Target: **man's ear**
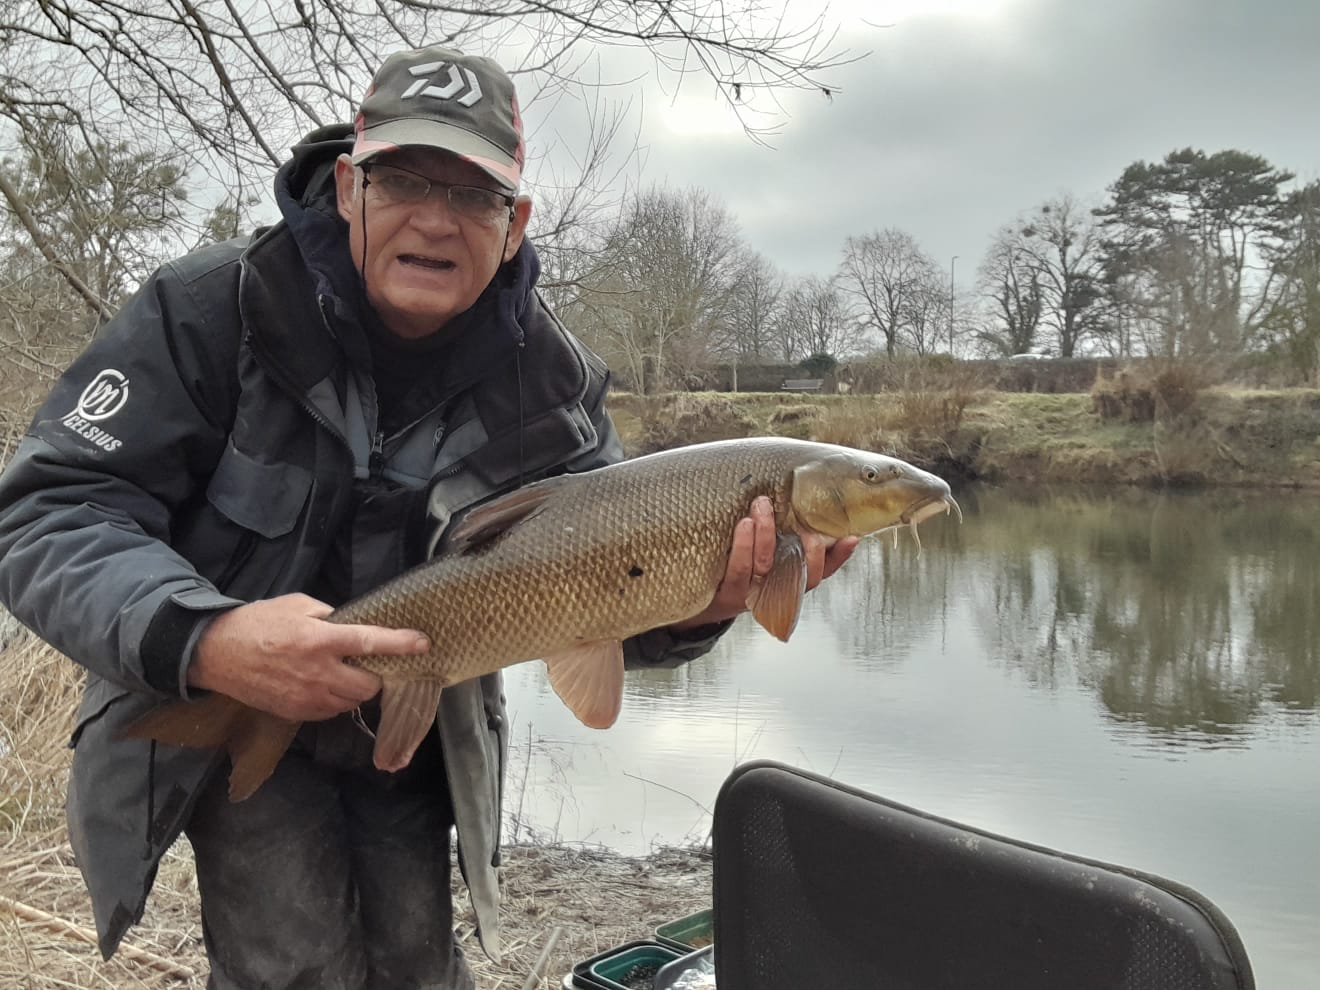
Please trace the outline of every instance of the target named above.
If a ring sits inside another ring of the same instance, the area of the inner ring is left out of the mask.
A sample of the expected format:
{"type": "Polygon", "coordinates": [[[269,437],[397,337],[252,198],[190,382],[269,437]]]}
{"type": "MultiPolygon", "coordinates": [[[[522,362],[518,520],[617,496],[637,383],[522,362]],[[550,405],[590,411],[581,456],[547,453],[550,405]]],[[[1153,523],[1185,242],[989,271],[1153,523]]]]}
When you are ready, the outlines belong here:
{"type": "Polygon", "coordinates": [[[356,183],[356,170],[349,155],[342,154],[336,159],[335,174],[338,212],[345,221],[349,221],[352,213],[356,183]]]}
{"type": "Polygon", "coordinates": [[[520,248],[529,221],[532,213],[532,203],[530,197],[525,195],[520,195],[515,200],[513,207],[502,260],[506,262],[512,259],[520,248]]]}

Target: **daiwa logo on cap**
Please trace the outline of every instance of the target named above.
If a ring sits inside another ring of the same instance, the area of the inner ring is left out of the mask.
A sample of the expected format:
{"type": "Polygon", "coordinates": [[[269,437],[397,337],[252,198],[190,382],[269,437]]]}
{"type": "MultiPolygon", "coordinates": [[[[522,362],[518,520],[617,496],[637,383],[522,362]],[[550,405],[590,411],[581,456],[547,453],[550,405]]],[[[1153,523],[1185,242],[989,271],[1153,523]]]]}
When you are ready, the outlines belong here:
{"type": "MultiPolygon", "coordinates": [[[[481,99],[483,95],[478,78],[472,70],[448,62],[449,67],[447,77],[443,85],[435,85],[433,80],[426,78],[420,78],[401,94],[401,99],[410,99],[419,95],[444,100],[451,99],[464,88],[466,79],[467,92],[456,100],[459,104],[466,107],[471,107],[481,99]]],[[[409,72],[415,77],[431,77],[447,64],[442,61],[434,61],[410,67],[409,72]]]]}
{"type": "Polygon", "coordinates": [[[117,370],[108,368],[98,373],[81,393],[76,408],[65,416],[61,421],[67,428],[107,451],[117,450],[123,442],[94,424],[106,420],[123,408],[129,398],[129,383],[127,377],[117,370]]]}

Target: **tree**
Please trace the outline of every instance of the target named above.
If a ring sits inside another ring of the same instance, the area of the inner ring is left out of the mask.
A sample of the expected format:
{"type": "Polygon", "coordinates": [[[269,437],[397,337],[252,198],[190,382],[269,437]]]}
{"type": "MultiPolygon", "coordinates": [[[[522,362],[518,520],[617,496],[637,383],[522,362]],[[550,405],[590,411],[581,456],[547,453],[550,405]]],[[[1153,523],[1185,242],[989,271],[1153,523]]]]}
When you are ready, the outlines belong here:
{"type": "Polygon", "coordinates": [[[181,222],[187,208],[186,175],[174,155],[106,142],[85,148],[59,128],[23,135],[19,154],[0,160],[0,195],[5,209],[0,214],[0,364],[5,365],[7,394],[54,377],[132,290],[155,268],[165,245],[180,245],[180,238],[206,236],[181,222]]]}
{"type": "Polygon", "coordinates": [[[1102,222],[1105,278],[1117,303],[1146,326],[1149,349],[1166,354],[1239,353],[1258,327],[1267,288],[1247,285],[1248,260],[1281,231],[1283,205],[1279,188],[1293,176],[1270,165],[1264,158],[1231,149],[1210,155],[1190,148],[1170,153],[1162,162],[1131,164],[1110,188],[1111,200],[1095,212],[1102,222]],[[1257,289],[1249,301],[1248,288],[1257,289]]]}
{"type": "Polygon", "coordinates": [[[846,296],[834,279],[827,280],[809,276],[798,281],[788,292],[779,323],[780,350],[784,361],[797,361],[812,355],[829,355],[835,359],[859,352],[866,331],[848,307],[846,296]]]}
{"type": "Polygon", "coordinates": [[[861,316],[867,328],[877,331],[883,339],[886,354],[892,358],[898,350],[905,328],[909,327],[916,311],[925,311],[922,298],[933,281],[936,267],[910,234],[895,228],[886,229],[861,237],[848,237],[840,270],[841,284],[856,299],[861,316]]]}
{"type": "Polygon", "coordinates": [[[903,341],[911,352],[921,356],[930,356],[951,345],[949,330],[951,323],[951,308],[954,301],[949,294],[949,286],[932,269],[910,294],[905,309],[905,323],[903,329],[903,341]]]}
{"type": "MultiPolygon", "coordinates": [[[[571,257],[551,258],[551,268],[568,283],[590,268],[571,254],[602,236],[592,229],[613,162],[610,154],[636,72],[635,49],[647,52],[655,75],[675,89],[699,75],[708,78],[754,138],[774,129],[781,117],[775,97],[789,88],[833,92],[828,74],[857,57],[836,46],[830,25],[818,20],[796,29],[768,0],[750,0],[731,7],[694,0],[631,0],[626,4],[579,0],[412,0],[398,4],[329,0],[234,5],[230,0],[42,0],[38,3],[0,2],[0,119],[27,136],[60,129],[93,157],[101,146],[131,146],[145,153],[168,154],[190,175],[229,192],[230,200],[218,211],[197,207],[193,222],[233,233],[250,228],[287,148],[307,132],[328,123],[351,120],[371,74],[390,52],[434,42],[475,52],[494,52],[518,80],[524,118],[531,106],[549,112],[575,106],[591,132],[585,146],[568,149],[567,178],[553,165],[555,138],[548,123],[528,135],[535,155],[528,170],[542,198],[532,233],[548,253],[564,241],[571,257]],[[607,75],[598,54],[611,48],[631,55],[617,77],[607,75]]],[[[95,309],[98,304],[74,276],[69,285],[95,309]]],[[[635,157],[637,144],[622,141],[624,158],[635,157]]],[[[67,281],[73,271],[48,258],[67,281]]]]}
{"type": "MultiPolygon", "coordinates": [[[[0,111],[26,133],[57,120],[82,128],[87,144],[149,134],[186,155],[189,166],[245,196],[253,188],[262,189],[294,140],[314,127],[351,118],[371,73],[393,51],[433,41],[474,52],[494,52],[519,79],[524,108],[597,93],[624,80],[604,77],[595,53],[610,48],[648,51],[655,74],[677,86],[694,73],[705,74],[753,134],[774,126],[777,116],[769,112],[776,93],[791,88],[830,90],[829,71],[854,59],[835,45],[832,31],[819,21],[795,29],[765,0],[725,6],[694,0],[635,0],[626,4],[602,4],[594,0],[417,0],[396,4],[328,0],[236,5],[227,0],[162,3],[157,0],[45,0],[39,3],[7,3],[0,27],[0,78],[5,94],[0,111]]],[[[624,70],[631,79],[637,67],[634,59],[624,70]]]]}
{"type": "Polygon", "coordinates": [[[1043,306],[1042,277],[1038,260],[1026,247],[1020,228],[1006,225],[996,235],[978,271],[978,289],[990,303],[993,321],[979,333],[981,342],[993,353],[1003,356],[1030,352],[1036,347],[1043,306]]]}
{"type": "Polygon", "coordinates": [[[582,296],[596,318],[583,328],[583,335],[617,366],[634,387],[646,392],[669,387],[707,363],[712,341],[723,338],[733,301],[732,290],[741,277],[745,249],[735,222],[726,210],[701,189],[678,191],[657,187],[633,198],[605,241],[597,276],[583,286],[582,296]]]}
{"type": "Polygon", "coordinates": [[[1320,181],[1315,181],[1292,193],[1286,198],[1283,212],[1284,230],[1279,242],[1268,253],[1268,260],[1274,277],[1274,290],[1262,320],[1261,337],[1264,344],[1306,380],[1313,381],[1320,370],[1320,181]]]}
{"type": "Polygon", "coordinates": [[[784,276],[767,258],[758,253],[749,253],[744,259],[733,287],[727,322],[728,339],[718,347],[720,352],[744,361],[757,362],[769,357],[774,347],[774,332],[784,301],[784,276]]]}
{"type": "Polygon", "coordinates": [[[1021,229],[1022,246],[1032,259],[1041,321],[1053,334],[1058,357],[1072,357],[1087,338],[1098,336],[1103,326],[1097,304],[1103,295],[1099,234],[1091,214],[1081,209],[1069,194],[1039,205],[1021,229]]]}

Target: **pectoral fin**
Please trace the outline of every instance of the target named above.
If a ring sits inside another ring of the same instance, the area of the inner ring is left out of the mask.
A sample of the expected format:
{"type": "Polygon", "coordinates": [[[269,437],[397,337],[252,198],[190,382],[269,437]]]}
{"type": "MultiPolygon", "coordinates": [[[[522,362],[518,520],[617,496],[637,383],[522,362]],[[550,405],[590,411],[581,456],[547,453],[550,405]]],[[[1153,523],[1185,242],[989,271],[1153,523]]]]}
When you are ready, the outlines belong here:
{"type": "Polygon", "coordinates": [[[444,543],[444,552],[456,554],[468,553],[477,550],[499,538],[515,526],[535,517],[544,507],[547,501],[564,482],[552,477],[519,489],[472,509],[448,534],[444,543]]]}
{"type": "Polygon", "coordinates": [[[778,536],[774,560],[771,569],[763,581],[754,586],[748,597],[747,604],[757,622],[778,639],[787,641],[795,628],[799,617],[807,580],[805,553],[799,537],[795,532],[778,536]]]}
{"type": "Polygon", "coordinates": [[[407,766],[416,750],[436,720],[442,685],[441,681],[420,679],[386,679],[381,692],[381,715],[373,751],[373,763],[379,769],[394,772],[407,766]]]}
{"type": "Polygon", "coordinates": [[[593,728],[608,728],[616,721],[622,702],[624,663],[622,645],[620,640],[603,640],[583,644],[571,650],[545,658],[549,680],[556,693],[583,724],[593,728]]]}
{"type": "Polygon", "coordinates": [[[253,709],[226,695],[215,693],[193,701],[174,702],[148,712],[128,726],[123,733],[124,738],[153,739],[170,745],[209,748],[226,748],[232,767],[229,779],[229,799],[234,802],[246,799],[270,776],[291,743],[301,724],[253,709]]]}

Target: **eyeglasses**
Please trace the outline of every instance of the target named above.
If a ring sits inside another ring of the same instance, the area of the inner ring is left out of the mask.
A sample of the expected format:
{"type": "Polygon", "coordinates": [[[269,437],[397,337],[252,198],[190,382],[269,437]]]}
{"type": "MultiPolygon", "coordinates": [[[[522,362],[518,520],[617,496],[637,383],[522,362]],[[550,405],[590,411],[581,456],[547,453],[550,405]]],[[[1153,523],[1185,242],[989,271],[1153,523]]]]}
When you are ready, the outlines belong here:
{"type": "Polygon", "coordinates": [[[375,163],[361,165],[364,175],[363,187],[374,191],[375,197],[388,205],[422,203],[433,190],[443,190],[449,207],[457,214],[484,224],[493,224],[514,206],[514,197],[498,191],[471,185],[443,183],[407,169],[375,163]]]}

